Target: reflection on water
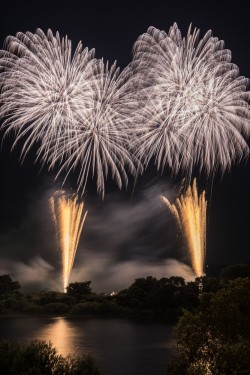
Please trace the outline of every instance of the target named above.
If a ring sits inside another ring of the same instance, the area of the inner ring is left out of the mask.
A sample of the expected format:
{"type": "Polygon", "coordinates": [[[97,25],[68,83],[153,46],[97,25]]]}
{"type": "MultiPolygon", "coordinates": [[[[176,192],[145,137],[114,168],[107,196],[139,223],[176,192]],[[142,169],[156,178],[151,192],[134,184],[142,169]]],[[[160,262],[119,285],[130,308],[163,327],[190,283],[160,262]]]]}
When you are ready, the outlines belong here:
{"type": "MultiPolygon", "coordinates": [[[[38,331],[36,333],[36,337],[38,337],[42,340],[46,340],[47,342],[49,339],[62,355],[75,354],[76,350],[75,346],[76,328],[70,321],[64,318],[60,317],[59,318],[55,318],[45,325],[38,331]]],[[[82,340],[84,340],[84,331],[81,331],[82,340]]]]}
{"type": "Polygon", "coordinates": [[[161,323],[149,324],[140,324],[134,321],[113,319],[83,319],[58,317],[52,318],[30,317],[21,317],[17,318],[0,318],[0,338],[4,338],[19,341],[28,341],[34,339],[50,340],[62,355],[73,354],[90,354],[95,358],[101,370],[103,375],[166,375],[167,365],[173,352],[172,327],[161,323]]]}

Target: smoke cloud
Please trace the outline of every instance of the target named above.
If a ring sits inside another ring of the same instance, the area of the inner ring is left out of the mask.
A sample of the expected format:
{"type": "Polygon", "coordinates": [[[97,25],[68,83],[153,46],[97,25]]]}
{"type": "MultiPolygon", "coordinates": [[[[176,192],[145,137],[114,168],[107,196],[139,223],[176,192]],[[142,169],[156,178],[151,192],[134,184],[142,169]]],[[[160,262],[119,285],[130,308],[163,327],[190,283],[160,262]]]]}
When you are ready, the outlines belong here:
{"type": "Polygon", "coordinates": [[[81,268],[75,267],[73,270],[71,279],[72,281],[83,280],[92,280],[92,286],[94,291],[103,292],[119,291],[126,288],[132,284],[135,279],[150,276],[158,278],[175,276],[179,276],[183,277],[187,281],[195,280],[195,276],[190,266],[187,265],[175,259],[167,259],[159,263],[155,263],[136,260],[123,261],[115,263],[110,259],[103,258],[99,259],[87,256],[86,264],[83,264],[81,268]]]}
{"type": "Polygon", "coordinates": [[[33,258],[27,263],[14,261],[12,260],[0,259],[0,274],[11,274],[12,278],[19,281],[21,285],[25,287],[29,286],[31,288],[41,288],[46,289],[50,288],[55,289],[55,285],[59,286],[58,281],[54,274],[54,267],[43,259],[38,256],[33,258]]]}

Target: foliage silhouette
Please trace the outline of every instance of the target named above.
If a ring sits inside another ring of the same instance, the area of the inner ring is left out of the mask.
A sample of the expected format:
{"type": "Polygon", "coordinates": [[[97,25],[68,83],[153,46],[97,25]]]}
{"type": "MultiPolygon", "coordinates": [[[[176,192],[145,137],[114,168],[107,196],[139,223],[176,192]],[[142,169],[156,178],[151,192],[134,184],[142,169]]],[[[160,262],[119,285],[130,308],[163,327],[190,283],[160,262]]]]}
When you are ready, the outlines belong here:
{"type": "Polygon", "coordinates": [[[23,345],[6,341],[0,341],[0,373],[6,375],[99,375],[100,373],[91,357],[87,356],[75,357],[72,356],[64,357],[58,354],[56,349],[52,347],[51,343],[36,340],[27,345],[23,345]]]}

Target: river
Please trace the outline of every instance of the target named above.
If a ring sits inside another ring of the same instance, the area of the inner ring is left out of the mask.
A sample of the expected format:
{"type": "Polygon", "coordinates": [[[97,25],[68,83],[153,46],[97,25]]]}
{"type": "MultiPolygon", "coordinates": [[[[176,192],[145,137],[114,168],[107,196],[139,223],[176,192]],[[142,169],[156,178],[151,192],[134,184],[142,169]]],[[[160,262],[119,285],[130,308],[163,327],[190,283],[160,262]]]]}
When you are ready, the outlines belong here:
{"type": "Polygon", "coordinates": [[[57,348],[59,353],[63,355],[72,354],[89,354],[94,357],[103,375],[167,375],[167,366],[173,353],[173,348],[174,344],[172,336],[173,327],[162,323],[150,323],[146,322],[140,323],[138,321],[117,319],[88,319],[57,317],[2,317],[0,320],[0,338],[21,342],[27,342],[34,339],[39,339],[49,341],[57,348]]]}

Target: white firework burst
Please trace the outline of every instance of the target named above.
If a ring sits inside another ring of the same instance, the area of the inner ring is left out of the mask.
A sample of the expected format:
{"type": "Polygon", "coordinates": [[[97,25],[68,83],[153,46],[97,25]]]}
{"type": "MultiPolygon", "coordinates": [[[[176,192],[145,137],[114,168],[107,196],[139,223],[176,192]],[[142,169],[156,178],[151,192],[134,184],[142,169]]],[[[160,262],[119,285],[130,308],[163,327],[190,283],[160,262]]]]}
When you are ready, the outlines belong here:
{"type": "Polygon", "coordinates": [[[142,75],[138,85],[145,103],[142,107],[136,129],[136,138],[134,142],[135,155],[140,158],[145,166],[154,155],[158,170],[162,170],[166,167],[170,167],[175,175],[181,170],[188,176],[192,173],[194,167],[198,166],[200,170],[204,170],[208,175],[213,174],[220,168],[222,172],[230,168],[233,162],[241,160],[249,151],[245,138],[250,135],[250,121],[249,93],[247,90],[248,80],[244,77],[239,76],[238,67],[231,63],[231,51],[224,49],[224,42],[212,36],[211,30],[199,41],[199,30],[189,28],[187,35],[184,39],[175,23],[167,33],[150,27],[146,33],[139,37],[134,47],[134,57],[132,65],[137,74],[142,75]]]}
{"type": "Polygon", "coordinates": [[[68,132],[71,127],[79,121],[82,111],[85,111],[85,104],[89,95],[89,81],[92,74],[94,59],[94,50],[83,49],[80,42],[73,55],[71,42],[67,37],[61,39],[58,32],[55,37],[50,29],[46,34],[40,28],[34,33],[17,33],[15,37],[10,36],[6,39],[5,46],[6,50],[0,51],[0,65],[3,70],[0,77],[0,82],[2,90],[0,115],[5,118],[3,126],[7,133],[14,131],[16,137],[13,146],[15,146],[19,140],[23,138],[24,142],[22,149],[23,158],[35,142],[40,142],[39,156],[46,161],[51,143],[55,144],[57,137],[68,132]]]}
{"type": "Polygon", "coordinates": [[[54,168],[57,162],[62,163],[59,171],[66,170],[66,176],[73,169],[80,165],[78,190],[84,191],[90,170],[96,176],[98,192],[104,195],[104,181],[108,174],[109,167],[113,178],[121,189],[122,182],[127,183],[126,164],[133,174],[135,169],[128,147],[128,128],[132,114],[132,102],[129,94],[130,78],[130,69],[120,75],[114,64],[109,71],[107,66],[94,58],[94,50],[83,49],[80,42],[73,55],[71,42],[67,37],[61,39],[57,31],[55,37],[50,29],[46,34],[39,29],[34,33],[17,33],[15,37],[11,36],[6,39],[5,50],[0,51],[0,66],[2,70],[0,79],[1,91],[1,101],[0,116],[4,117],[3,126],[6,130],[5,134],[15,132],[14,146],[23,139],[22,155],[23,159],[34,143],[38,143],[37,159],[49,164],[49,168],[54,168]]]}
{"type": "Polygon", "coordinates": [[[72,126],[70,131],[58,138],[55,148],[50,147],[50,160],[51,166],[60,161],[61,167],[58,174],[64,171],[67,173],[66,178],[71,171],[80,166],[78,181],[79,188],[84,192],[88,175],[96,176],[97,182],[97,191],[104,196],[105,186],[105,181],[109,173],[116,182],[120,189],[123,183],[127,187],[128,181],[126,167],[133,176],[137,170],[141,170],[139,164],[132,160],[130,151],[131,125],[137,109],[137,104],[134,99],[133,80],[131,77],[131,69],[127,68],[120,73],[115,63],[110,68],[102,60],[98,60],[95,65],[93,76],[90,86],[92,91],[88,99],[88,104],[85,111],[81,115],[81,120],[72,126]]]}

